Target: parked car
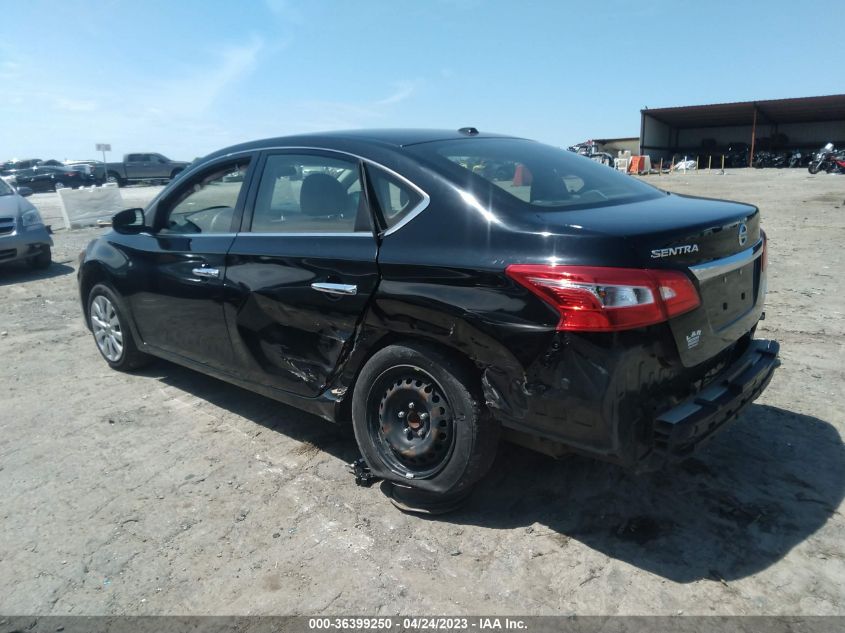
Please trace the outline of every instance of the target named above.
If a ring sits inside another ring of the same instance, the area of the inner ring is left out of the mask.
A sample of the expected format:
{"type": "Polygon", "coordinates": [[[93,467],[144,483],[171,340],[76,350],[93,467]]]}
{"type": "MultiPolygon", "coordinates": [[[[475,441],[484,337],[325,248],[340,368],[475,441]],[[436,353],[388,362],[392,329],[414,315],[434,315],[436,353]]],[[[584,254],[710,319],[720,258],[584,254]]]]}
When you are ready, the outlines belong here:
{"type": "Polygon", "coordinates": [[[106,174],[105,163],[97,160],[67,160],[64,164],[70,167],[88,167],[87,172],[93,175],[97,185],[106,182],[106,174]]]}
{"type": "Polygon", "coordinates": [[[31,159],[16,159],[4,162],[0,166],[0,170],[4,171],[18,169],[27,169],[36,166],[42,162],[42,160],[37,158],[31,159]]]}
{"type": "Polygon", "coordinates": [[[61,167],[40,165],[29,169],[18,170],[15,174],[17,185],[28,187],[37,192],[52,191],[66,187],[77,188],[81,186],[89,186],[95,184],[94,176],[69,167],[61,167]]]}
{"type": "Polygon", "coordinates": [[[338,422],[349,422],[371,473],[392,483],[395,503],[406,509],[445,510],[462,500],[491,465],[502,428],[515,441],[556,456],[572,450],[643,471],[687,457],[764,391],[777,365],[778,344],[753,337],[763,310],[766,285],[766,241],[755,206],[670,194],[567,151],[527,140],[479,133],[472,128],[459,131],[364,131],[270,139],[231,147],[210,155],[163,190],[146,209],[128,209],[114,216],[112,231],[92,241],[80,256],[78,283],[85,320],[106,363],[118,370],[134,370],[157,355],[338,422]],[[520,178],[505,182],[471,165],[519,165],[520,178]]]}
{"type": "Polygon", "coordinates": [[[116,183],[120,186],[133,182],[156,180],[170,180],[174,178],[187,167],[190,163],[183,161],[173,161],[157,153],[134,153],[125,155],[123,161],[118,163],[110,162],[105,165],[108,180],[116,183]]]}
{"type": "Polygon", "coordinates": [[[23,260],[27,261],[33,268],[44,269],[50,266],[52,239],[38,211],[25,197],[31,194],[32,190],[26,187],[15,188],[0,179],[0,264],[23,260]]]}
{"type": "Polygon", "coordinates": [[[0,164],[0,175],[7,176],[14,176],[19,170],[29,169],[38,165],[42,162],[41,159],[16,159],[0,164]]]}

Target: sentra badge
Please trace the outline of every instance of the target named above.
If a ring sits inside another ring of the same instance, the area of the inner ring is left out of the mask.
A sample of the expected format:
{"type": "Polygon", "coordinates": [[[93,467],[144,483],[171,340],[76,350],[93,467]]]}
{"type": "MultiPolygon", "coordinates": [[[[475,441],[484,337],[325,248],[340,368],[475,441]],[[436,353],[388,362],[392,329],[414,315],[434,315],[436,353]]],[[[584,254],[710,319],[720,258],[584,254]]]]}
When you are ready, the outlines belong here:
{"type": "Polygon", "coordinates": [[[660,249],[655,249],[651,251],[651,258],[659,258],[683,254],[689,254],[698,252],[699,248],[697,244],[690,245],[685,245],[660,249]]]}

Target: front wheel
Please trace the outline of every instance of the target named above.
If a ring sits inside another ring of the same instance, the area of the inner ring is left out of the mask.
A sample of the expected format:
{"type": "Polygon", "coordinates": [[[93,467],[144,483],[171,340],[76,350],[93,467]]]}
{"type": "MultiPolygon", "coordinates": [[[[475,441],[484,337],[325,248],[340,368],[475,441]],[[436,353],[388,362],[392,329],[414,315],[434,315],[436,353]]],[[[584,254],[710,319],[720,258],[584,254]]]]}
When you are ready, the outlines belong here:
{"type": "Polygon", "coordinates": [[[433,348],[421,344],[410,343],[386,347],[373,355],[363,368],[354,388],[352,408],[353,425],[356,439],[363,456],[374,473],[404,490],[419,493],[412,500],[397,504],[407,510],[430,511],[432,506],[446,500],[463,500],[491,466],[498,445],[499,428],[482,406],[471,371],[461,363],[433,348]]]}
{"type": "Polygon", "coordinates": [[[88,319],[98,350],[111,368],[127,372],[149,364],[151,357],[139,351],[131,331],[127,325],[127,317],[122,311],[121,304],[116,294],[110,287],[103,284],[97,284],[90,290],[88,304],[88,319]]]}
{"type": "Polygon", "coordinates": [[[814,174],[818,173],[819,170],[821,165],[821,161],[817,162],[811,162],[808,167],[808,170],[810,174],[814,174]]]}

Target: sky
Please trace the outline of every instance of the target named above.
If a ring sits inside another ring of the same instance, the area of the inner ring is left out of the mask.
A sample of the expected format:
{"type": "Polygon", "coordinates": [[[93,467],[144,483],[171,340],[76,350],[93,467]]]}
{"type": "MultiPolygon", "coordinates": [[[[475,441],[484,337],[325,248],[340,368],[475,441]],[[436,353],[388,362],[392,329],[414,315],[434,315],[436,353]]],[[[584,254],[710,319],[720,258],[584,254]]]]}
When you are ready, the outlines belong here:
{"type": "Polygon", "coordinates": [[[229,145],[253,139],[336,129],[399,127],[455,128],[466,126],[532,138],[565,147],[587,139],[639,135],[640,108],[845,93],[845,65],[835,52],[844,37],[845,1],[747,1],[487,0],[96,0],[84,3],[31,0],[3,2],[0,50],[0,158],[92,159],[96,143],[111,143],[110,161],[127,152],[156,151],[175,159],[190,160],[229,145]]]}

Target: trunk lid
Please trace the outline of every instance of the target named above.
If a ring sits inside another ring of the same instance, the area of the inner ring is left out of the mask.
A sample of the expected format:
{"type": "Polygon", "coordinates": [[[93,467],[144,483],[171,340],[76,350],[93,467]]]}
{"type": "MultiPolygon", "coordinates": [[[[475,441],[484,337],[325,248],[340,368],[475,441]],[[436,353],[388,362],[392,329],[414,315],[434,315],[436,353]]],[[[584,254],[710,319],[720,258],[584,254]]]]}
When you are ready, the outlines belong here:
{"type": "Polygon", "coordinates": [[[701,299],[701,307],[669,320],[683,366],[692,367],[713,357],[748,333],[761,317],[765,292],[765,272],[762,266],[762,239],[758,209],[752,205],[669,194],[662,198],[622,205],[538,214],[549,226],[562,225],[619,238],[619,248],[633,252],[636,267],[681,270],[687,273],[695,284],[701,299]]]}
{"type": "Polygon", "coordinates": [[[759,212],[754,206],[733,202],[669,194],[661,198],[626,204],[571,211],[547,212],[538,215],[551,226],[567,225],[624,239],[636,252],[643,267],[670,267],[689,266],[732,255],[759,241],[759,212]],[[741,223],[746,225],[744,245],[740,243],[738,231],[741,223]]]}

